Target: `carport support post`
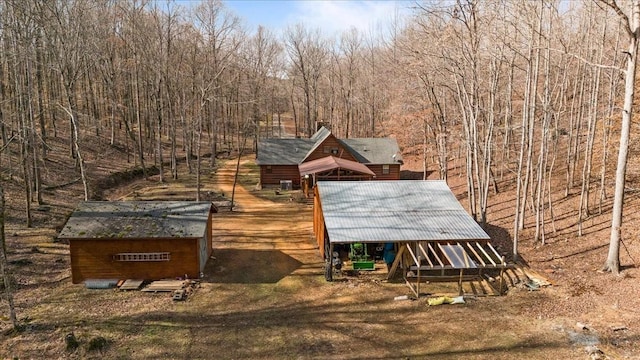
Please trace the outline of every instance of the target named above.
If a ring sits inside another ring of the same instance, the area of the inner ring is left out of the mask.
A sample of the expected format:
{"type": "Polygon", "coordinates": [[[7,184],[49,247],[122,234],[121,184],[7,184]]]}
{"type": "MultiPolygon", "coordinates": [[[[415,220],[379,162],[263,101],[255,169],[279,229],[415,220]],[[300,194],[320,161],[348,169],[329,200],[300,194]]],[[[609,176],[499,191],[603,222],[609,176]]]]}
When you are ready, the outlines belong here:
{"type": "Polygon", "coordinates": [[[332,281],[333,267],[333,256],[334,244],[330,242],[329,245],[329,249],[328,254],[325,255],[326,260],[327,262],[326,266],[325,279],[327,281],[332,281]]]}
{"type": "Polygon", "coordinates": [[[421,257],[422,256],[418,255],[418,261],[416,283],[416,298],[419,299],[420,293],[420,288],[421,264],[421,257]]]}
{"type": "Polygon", "coordinates": [[[392,264],[391,268],[388,273],[387,278],[389,280],[393,277],[400,263],[405,250],[406,250],[406,245],[405,243],[401,243],[400,247],[392,264]]]}

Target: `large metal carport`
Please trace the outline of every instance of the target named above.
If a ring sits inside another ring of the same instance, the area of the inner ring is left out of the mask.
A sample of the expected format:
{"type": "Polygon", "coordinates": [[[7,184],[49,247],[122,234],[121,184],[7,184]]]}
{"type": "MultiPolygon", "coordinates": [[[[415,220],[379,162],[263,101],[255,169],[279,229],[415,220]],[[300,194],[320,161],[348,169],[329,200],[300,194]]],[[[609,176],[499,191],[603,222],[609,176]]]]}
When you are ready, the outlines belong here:
{"type": "Polygon", "coordinates": [[[388,274],[392,278],[399,267],[403,269],[403,277],[416,296],[420,294],[420,281],[457,281],[462,293],[462,282],[481,276],[484,269],[498,269],[502,280],[503,270],[508,267],[504,259],[490,243],[490,237],[466,211],[444,181],[402,181],[317,182],[314,204],[314,233],[321,253],[326,260],[327,280],[332,280],[332,266],[331,255],[336,244],[369,243],[395,243],[397,248],[396,258],[388,274]]]}

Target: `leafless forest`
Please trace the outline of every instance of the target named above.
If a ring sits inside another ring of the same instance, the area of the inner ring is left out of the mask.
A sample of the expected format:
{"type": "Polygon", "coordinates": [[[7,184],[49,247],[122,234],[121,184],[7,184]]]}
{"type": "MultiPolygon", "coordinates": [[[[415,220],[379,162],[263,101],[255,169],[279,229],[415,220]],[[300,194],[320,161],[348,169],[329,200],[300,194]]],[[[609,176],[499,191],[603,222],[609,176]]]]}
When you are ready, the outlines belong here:
{"type": "Polygon", "coordinates": [[[465,168],[469,212],[481,223],[487,222],[487,204],[507,178],[516,190],[517,201],[513,221],[514,254],[526,220],[535,224],[535,240],[543,242],[553,231],[554,188],[563,187],[565,194],[579,192],[581,200],[575,214],[577,223],[595,213],[611,210],[602,204],[613,197],[612,250],[604,268],[617,273],[620,231],[629,138],[640,13],[640,1],[557,1],[467,0],[415,3],[408,18],[397,15],[392,24],[362,32],[354,29],[332,37],[298,23],[277,34],[266,28],[250,29],[220,1],[210,0],[195,4],[158,1],[69,0],[65,1],[7,0],[0,2],[0,158],[2,180],[20,181],[24,192],[5,196],[24,198],[25,225],[30,226],[32,205],[42,202],[43,172],[47,171],[48,141],[63,136],[68,143],[68,157],[75,159],[87,199],[91,198],[83,160],[83,149],[88,133],[130,153],[130,162],[144,171],[153,165],[159,169],[161,182],[165,177],[178,178],[178,159],[186,160],[189,171],[199,173],[202,166],[214,166],[215,154],[247,150],[261,138],[281,136],[281,118],[294,119],[296,136],[310,136],[320,123],[330,125],[337,137],[396,136],[405,153],[422,160],[424,171],[433,170],[445,180],[452,165],[465,168]]]}

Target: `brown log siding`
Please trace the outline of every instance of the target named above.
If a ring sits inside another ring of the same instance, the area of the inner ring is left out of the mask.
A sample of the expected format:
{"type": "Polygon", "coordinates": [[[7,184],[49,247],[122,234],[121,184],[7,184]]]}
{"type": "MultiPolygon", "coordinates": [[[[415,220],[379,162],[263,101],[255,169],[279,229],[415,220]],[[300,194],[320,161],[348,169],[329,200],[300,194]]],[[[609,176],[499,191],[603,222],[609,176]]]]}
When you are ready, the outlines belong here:
{"type": "Polygon", "coordinates": [[[376,175],[375,180],[400,180],[400,164],[389,164],[389,174],[383,174],[383,165],[379,164],[366,164],[369,169],[373,171],[376,175]]]}
{"type": "Polygon", "coordinates": [[[343,147],[333,135],[329,135],[304,161],[305,162],[316,160],[324,157],[333,155],[335,157],[357,162],[357,161],[353,155],[343,147]],[[325,152],[325,148],[330,149],[334,148],[338,149],[338,154],[333,154],[330,152],[325,152]]]}
{"type": "Polygon", "coordinates": [[[70,240],[70,246],[72,277],[72,283],[80,283],[87,279],[145,279],[154,280],[166,278],[172,278],[186,275],[191,278],[199,278],[199,266],[198,239],[190,238],[179,238],[177,239],[106,239],[84,240],[70,240]],[[170,252],[170,261],[129,262],[123,261],[115,261],[112,256],[119,253],[130,253],[170,252]]]}
{"type": "Polygon", "coordinates": [[[280,180],[292,180],[293,186],[295,188],[300,188],[300,174],[298,169],[298,165],[262,165],[260,167],[260,173],[261,185],[265,186],[274,185],[280,186],[280,180]],[[269,166],[271,167],[271,172],[269,173],[266,168],[269,166]]]}

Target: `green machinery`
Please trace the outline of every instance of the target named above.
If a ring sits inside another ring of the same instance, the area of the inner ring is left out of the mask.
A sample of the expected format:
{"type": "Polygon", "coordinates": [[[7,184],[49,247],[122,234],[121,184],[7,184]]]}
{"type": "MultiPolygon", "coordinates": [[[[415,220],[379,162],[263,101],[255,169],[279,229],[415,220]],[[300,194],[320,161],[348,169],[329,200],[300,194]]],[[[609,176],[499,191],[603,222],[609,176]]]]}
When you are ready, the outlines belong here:
{"type": "Polygon", "coordinates": [[[371,257],[368,253],[366,244],[360,243],[351,243],[350,246],[349,258],[350,258],[354,270],[375,270],[375,262],[371,258],[371,257]]]}

